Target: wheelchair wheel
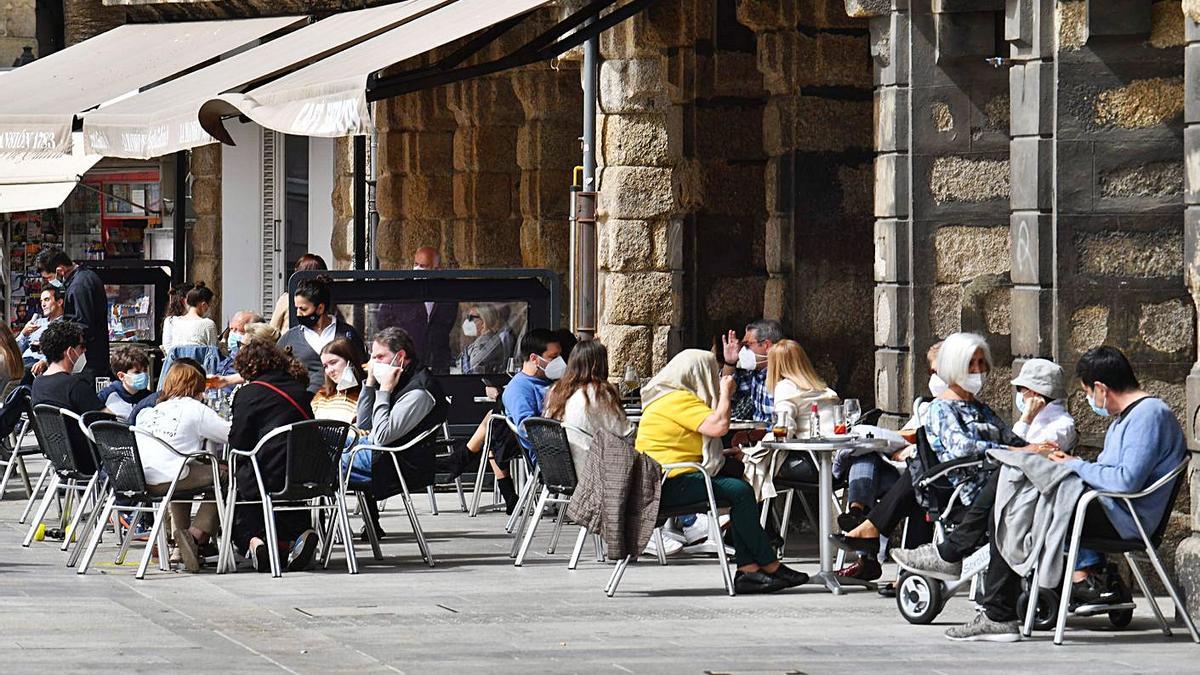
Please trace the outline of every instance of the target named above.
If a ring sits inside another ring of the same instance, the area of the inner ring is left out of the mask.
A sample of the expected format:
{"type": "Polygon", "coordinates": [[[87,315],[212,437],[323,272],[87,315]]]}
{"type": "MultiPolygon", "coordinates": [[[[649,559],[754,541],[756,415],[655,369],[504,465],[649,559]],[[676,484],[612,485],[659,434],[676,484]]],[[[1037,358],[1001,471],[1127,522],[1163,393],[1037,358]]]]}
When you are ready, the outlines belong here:
{"type": "Polygon", "coordinates": [[[945,603],[943,583],[939,580],[930,579],[920,575],[904,574],[897,585],[896,596],[897,607],[902,615],[909,623],[921,625],[931,623],[940,613],[945,603]]]}
{"type": "Polygon", "coordinates": [[[1116,628],[1126,628],[1132,622],[1133,614],[1133,609],[1122,610],[1112,611],[1107,614],[1111,625],[1116,628]]]}
{"type": "MultiPolygon", "coordinates": [[[[1056,590],[1043,588],[1038,590],[1033,626],[1033,630],[1051,630],[1055,628],[1057,620],[1057,612],[1060,598],[1056,590]]],[[[1023,622],[1028,608],[1029,596],[1028,590],[1023,590],[1018,597],[1017,609],[1019,618],[1023,622]]]]}

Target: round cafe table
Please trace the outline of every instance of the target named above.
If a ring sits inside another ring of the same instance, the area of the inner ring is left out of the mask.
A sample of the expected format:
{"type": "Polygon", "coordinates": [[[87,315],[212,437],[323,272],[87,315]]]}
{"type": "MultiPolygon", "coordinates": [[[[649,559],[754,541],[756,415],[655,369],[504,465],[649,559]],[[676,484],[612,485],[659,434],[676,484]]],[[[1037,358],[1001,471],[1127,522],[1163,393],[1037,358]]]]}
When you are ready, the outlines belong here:
{"type": "Polygon", "coordinates": [[[782,441],[762,441],[763,446],[770,449],[792,452],[809,452],[816,461],[818,469],[818,484],[819,572],[811,579],[822,584],[835,595],[843,593],[843,585],[857,585],[873,588],[875,584],[857,579],[837,576],[834,566],[834,547],[831,541],[833,492],[833,454],[842,449],[880,449],[888,447],[888,440],[848,436],[839,438],[794,439],[782,441]]]}

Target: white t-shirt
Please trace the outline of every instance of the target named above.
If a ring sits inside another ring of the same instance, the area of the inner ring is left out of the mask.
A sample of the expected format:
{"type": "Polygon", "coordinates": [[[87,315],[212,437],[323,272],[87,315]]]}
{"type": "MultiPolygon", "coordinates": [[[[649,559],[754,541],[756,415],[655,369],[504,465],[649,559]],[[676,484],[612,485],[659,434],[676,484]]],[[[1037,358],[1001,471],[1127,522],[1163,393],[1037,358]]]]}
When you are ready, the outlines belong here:
{"type": "Polygon", "coordinates": [[[601,430],[605,430],[617,435],[627,434],[629,427],[628,419],[622,409],[615,410],[598,402],[595,395],[595,385],[590,385],[575,391],[565,404],[562,422],[566,427],[566,432],[577,473],[582,470],[593,436],[601,430]]]}
{"type": "Polygon", "coordinates": [[[1013,426],[1013,432],[1030,443],[1039,443],[1049,441],[1055,441],[1064,452],[1070,452],[1074,447],[1077,441],[1077,434],[1073,418],[1068,411],[1063,400],[1055,400],[1046,405],[1029,424],[1019,421],[1013,426]]]}
{"type": "Polygon", "coordinates": [[[176,346],[192,345],[211,346],[217,346],[218,332],[215,324],[211,319],[204,317],[197,317],[189,315],[167,317],[164,321],[162,347],[164,351],[176,346]]]}
{"type": "Polygon", "coordinates": [[[336,338],[336,334],[338,321],[335,317],[323,331],[319,332],[307,327],[302,327],[302,334],[310,347],[318,354],[322,353],[323,348],[336,338]]]}
{"type": "MultiPolygon", "coordinates": [[[[196,453],[202,451],[205,440],[217,443],[227,443],[231,424],[200,401],[192,398],[174,398],[157,404],[140,412],[137,427],[144,430],[165,441],[181,453],[196,453]]],[[[177,455],[153,440],[137,437],[138,447],[148,485],[168,483],[174,480],[186,458],[177,455]]]]}

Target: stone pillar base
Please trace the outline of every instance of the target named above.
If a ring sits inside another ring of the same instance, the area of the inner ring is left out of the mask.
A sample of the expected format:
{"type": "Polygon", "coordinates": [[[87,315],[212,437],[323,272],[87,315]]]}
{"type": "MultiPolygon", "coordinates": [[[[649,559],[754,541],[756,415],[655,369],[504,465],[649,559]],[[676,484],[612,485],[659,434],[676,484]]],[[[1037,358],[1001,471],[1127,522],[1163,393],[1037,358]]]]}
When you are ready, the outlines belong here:
{"type": "Polygon", "coordinates": [[[1190,614],[1195,621],[1200,621],[1200,589],[1200,535],[1195,533],[1180,542],[1176,550],[1175,559],[1176,582],[1190,614]]]}

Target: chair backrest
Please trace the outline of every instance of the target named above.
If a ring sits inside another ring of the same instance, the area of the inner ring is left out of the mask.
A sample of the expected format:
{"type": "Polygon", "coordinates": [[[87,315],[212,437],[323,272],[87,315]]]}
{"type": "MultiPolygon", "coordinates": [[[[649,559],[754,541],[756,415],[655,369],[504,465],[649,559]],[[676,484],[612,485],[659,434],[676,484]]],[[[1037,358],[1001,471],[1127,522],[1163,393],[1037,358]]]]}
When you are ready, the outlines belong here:
{"type": "Polygon", "coordinates": [[[91,411],[81,415],[80,418],[84,427],[89,427],[96,422],[103,421],[122,421],[121,417],[113,413],[105,411],[91,411]]]}
{"type": "MultiPolygon", "coordinates": [[[[937,520],[949,501],[954,489],[947,477],[942,477],[920,492],[918,499],[926,509],[931,520],[937,520]]],[[[915,445],[917,460],[924,471],[940,463],[940,461],[928,439],[928,434],[924,426],[917,428],[915,445]]]]}
{"type": "Polygon", "coordinates": [[[271,495],[273,499],[288,500],[304,500],[322,496],[332,496],[338,489],[340,481],[340,460],[352,428],[348,423],[329,420],[309,420],[292,424],[287,434],[285,483],[281,490],[271,495]]]}
{"type": "Polygon", "coordinates": [[[0,436],[7,436],[17,430],[22,422],[22,416],[30,414],[30,388],[26,386],[18,386],[7,395],[3,404],[0,408],[0,436]]]}
{"type": "Polygon", "coordinates": [[[127,496],[145,494],[147,490],[144,472],[137,444],[137,438],[129,425],[119,421],[100,420],[89,425],[88,429],[94,439],[101,465],[108,475],[111,487],[118,493],[127,496]]]}
{"type": "Polygon", "coordinates": [[[1179,472],[1176,478],[1172,481],[1171,494],[1160,521],[1151,535],[1151,542],[1157,547],[1161,544],[1171,519],[1171,514],[1178,496],[1187,481],[1189,473],[1187,467],[1190,463],[1190,454],[1185,456],[1181,463],[1184,466],[1177,465],[1167,474],[1177,471],[1179,472]]]}
{"type": "Polygon", "coordinates": [[[43,453],[58,472],[75,472],[81,470],[76,461],[76,455],[72,449],[72,437],[69,429],[76,426],[72,420],[70,426],[64,417],[60,408],[46,404],[33,405],[31,412],[35,437],[43,453]]]}
{"type": "Polygon", "coordinates": [[[537,459],[543,481],[553,492],[571,494],[577,486],[577,476],[573,462],[565,429],[558,420],[538,417],[530,417],[523,422],[523,426],[537,459]]]}

